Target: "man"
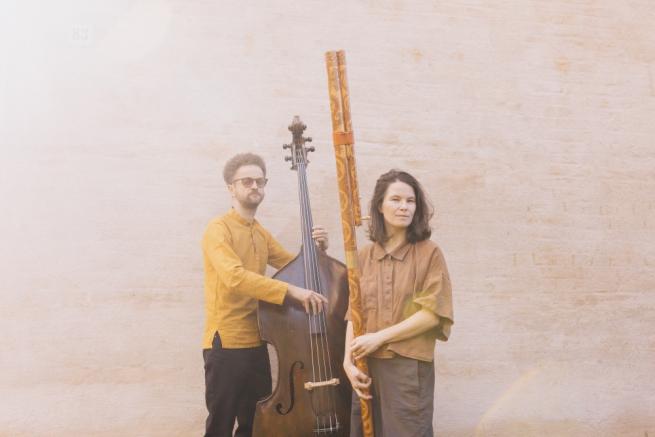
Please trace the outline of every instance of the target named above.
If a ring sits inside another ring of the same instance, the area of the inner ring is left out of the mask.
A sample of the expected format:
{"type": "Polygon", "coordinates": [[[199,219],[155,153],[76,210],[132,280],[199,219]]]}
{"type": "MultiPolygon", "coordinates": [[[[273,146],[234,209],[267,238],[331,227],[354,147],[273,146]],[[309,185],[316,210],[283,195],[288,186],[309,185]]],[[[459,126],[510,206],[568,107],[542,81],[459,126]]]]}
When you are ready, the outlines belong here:
{"type": "MultiPolygon", "coordinates": [[[[257,316],[257,303],[259,299],[281,305],[286,297],[302,304],[307,312],[320,312],[327,299],[321,294],[264,276],[267,263],[278,269],[293,259],[293,255],[285,250],[254,218],[257,208],[264,198],[264,188],[267,184],[265,163],[260,156],[249,153],[237,154],[225,164],[223,175],[232,199],[232,207],[228,213],[212,220],[205,231],[202,243],[204,258],[205,281],[206,321],[203,343],[203,356],[205,364],[206,403],[209,414],[206,423],[206,437],[231,437],[236,417],[238,424],[236,437],[251,437],[256,401],[271,393],[270,363],[267,350],[259,335],[257,316]]],[[[312,235],[320,248],[326,249],[328,244],[326,231],[316,226],[312,235]]]]}

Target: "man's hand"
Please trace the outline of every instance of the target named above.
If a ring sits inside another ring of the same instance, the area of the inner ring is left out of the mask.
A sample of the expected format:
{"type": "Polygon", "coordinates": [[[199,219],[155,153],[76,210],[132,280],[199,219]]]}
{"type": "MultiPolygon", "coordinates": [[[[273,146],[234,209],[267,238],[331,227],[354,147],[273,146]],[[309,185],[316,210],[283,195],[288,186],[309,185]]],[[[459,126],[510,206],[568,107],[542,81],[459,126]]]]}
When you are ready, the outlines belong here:
{"type": "Polygon", "coordinates": [[[328,234],[326,230],[320,225],[315,225],[312,230],[312,237],[318,246],[321,250],[326,251],[329,245],[328,234]]]}
{"type": "Polygon", "coordinates": [[[303,306],[308,314],[317,314],[324,310],[324,305],[328,302],[327,298],[319,293],[289,284],[287,293],[289,297],[303,305],[303,306]]]}
{"type": "Polygon", "coordinates": [[[372,399],[369,390],[372,380],[369,376],[362,372],[350,361],[346,361],[344,364],[344,369],[353,389],[361,399],[372,399]]]}

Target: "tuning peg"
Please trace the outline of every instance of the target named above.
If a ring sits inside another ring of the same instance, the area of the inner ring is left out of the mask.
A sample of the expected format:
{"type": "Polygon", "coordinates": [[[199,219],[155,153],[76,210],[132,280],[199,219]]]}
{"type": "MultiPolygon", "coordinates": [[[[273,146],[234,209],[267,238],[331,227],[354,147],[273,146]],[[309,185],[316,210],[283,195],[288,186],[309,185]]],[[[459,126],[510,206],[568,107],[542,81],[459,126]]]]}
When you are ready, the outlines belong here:
{"type": "Polygon", "coordinates": [[[308,153],[309,152],[313,152],[315,151],[315,147],[313,146],[311,146],[307,148],[308,153]]]}
{"type": "Polygon", "coordinates": [[[283,144],[283,149],[288,149],[292,146],[290,144],[283,144]]]}
{"type": "Polygon", "coordinates": [[[290,156],[285,156],[285,161],[292,161],[292,157],[290,156]]]}
{"type": "Polygon", "coordinates": [[[303,139],[307,142],[312,142],[313,138],[312,140],[312,137],[307,137],[303,139]]]}

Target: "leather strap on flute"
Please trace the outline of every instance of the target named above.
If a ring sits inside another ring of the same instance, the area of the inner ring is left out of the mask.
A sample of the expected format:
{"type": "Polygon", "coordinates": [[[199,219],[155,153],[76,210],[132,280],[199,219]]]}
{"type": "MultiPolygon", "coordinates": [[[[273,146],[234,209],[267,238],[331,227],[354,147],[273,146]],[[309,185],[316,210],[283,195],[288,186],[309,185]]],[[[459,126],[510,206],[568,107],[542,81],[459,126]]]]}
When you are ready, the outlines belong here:
{"type": "Polygon", "coordinates": [[[335,146],[348,145],[354,145],[354,137],[353,132],[347,132],[337,131],[333,133],[333,143],[335,146]]]}

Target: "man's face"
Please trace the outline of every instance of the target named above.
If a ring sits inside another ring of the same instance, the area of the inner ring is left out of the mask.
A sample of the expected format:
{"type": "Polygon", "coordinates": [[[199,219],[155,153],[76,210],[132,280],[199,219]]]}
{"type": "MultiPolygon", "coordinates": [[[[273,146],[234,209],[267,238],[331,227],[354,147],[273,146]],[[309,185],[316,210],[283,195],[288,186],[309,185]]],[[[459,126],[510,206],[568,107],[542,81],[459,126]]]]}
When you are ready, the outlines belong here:
{"type": "Polygon", "coordinates": [[[265,193],[264,186],[258,187],[257,180],[261,182],[264,178],[264,174],[261,168],[256,165],[244,165],[239,168],[232,179],[232,183],[227,186],[233,198],[239,202],[244,209],[256,209],[264,198],[265,193]]]}

